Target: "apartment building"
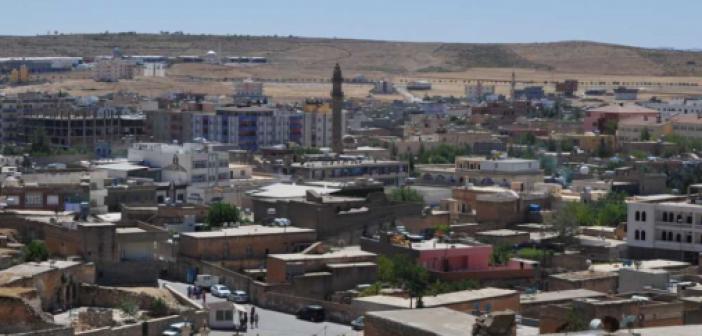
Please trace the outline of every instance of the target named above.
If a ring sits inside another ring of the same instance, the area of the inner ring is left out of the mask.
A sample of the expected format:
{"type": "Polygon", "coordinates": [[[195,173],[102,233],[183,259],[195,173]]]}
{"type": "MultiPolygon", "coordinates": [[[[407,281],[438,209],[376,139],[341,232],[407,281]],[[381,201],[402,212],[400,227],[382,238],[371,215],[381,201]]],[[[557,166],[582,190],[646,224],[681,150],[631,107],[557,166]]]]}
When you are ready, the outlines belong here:
{"type": "Polygon", "coordinates": [[[194,113],[192,121],[192,134],[194,138],[203,138],[213,141],[236,145],[241,149],[254,151],[262,147],[285,143],[290,141],[300,143],[302,139],[303,127],[303,115],[294,111],[265,106],[247,106],[243,107],[218,107],[215,112],[208,112],[194,113]]]}
{"type": "Polygon", "coordinates": [[[672,133],[672,125],[670,122],[664,121],[660,118],[628,118],[630,119],[621,120],[618,125],[616,133],[617,140],[627,142],[645,140],[657,140],[668,134],[672,133]],[[648,131],[649,139],[643,139],[640,137],[644,134],[644,130],[648,131]]]}
{"type": "MultiPolygon", "coordinates": [[[[332,146],[332,123],[333,117],[331,104],[320,100],[307,100],[303,108],[304,120],[303,125],[304,125],[302,145],[305,147],[319,148],[332,146]]],[[[346,118],[342,118],[342,130],[346,130],[346,118]]]]}
{"type": "Polygon", "coordinates": [[[227,151],[216,151],[206,144],[194,143],[176,144],[154,143],[135,143],[128,149],[128,161],[133,162],[138,162],[146,166],[162,169],[162,181],[171,181],[177,184],[186,184],[198,186],[214,186],[230,179],[228,155],[227,151]]]}
{"type": "Polygon", "coordinates": [[[94,70],[93,77],[95,81],[104,82],[116,82],[122,79],[133,79],[135,68],[134,62],[121,59],[105,59],[103,60],[98,60],[94,65],[94,70]]]}
{"type": "Polygon", "coordinates": [[[683,114],[672,117],[670,121],[672,125],[672,133],[680,136],[698,139],[702,139],[702,114],[683,114]]]}
{"type": "Polygon", "coordinates": [[[536,182],[543,182],[543,171],[538,160],[514,159],[487,159],[483,157],[457,157],[455,161],[455,174],[456,178],[463,182],[469,182],[478,185],[500,185],[508,188],[512,188],[514,183],[521,183],[524,187],[517,189],[531,190],[536,182]]]}
{"type": "MultiPolygon", "coordinates": [[[[627,235],[626,240],[630,255],[636,259],[662,258],[684,260],[697,260],[698,254],[702,252],[702,200],[699,194],[692,194],[688,196],[672,195],[661,195],[639,196],[628,202],[627,225],[627,235]]],[[[696,190],[700,189],[699,185],[691,187],[696,190]]]]}
{"type": "Polygon", "coordinates": [[[702,114],[702,99],[697,99],[683,98],[681,99],[674,99],[666,102],[654,101],[643,103],[643,105],[649,108],[654,109],[661,113],[664,120],[674,117],[672,116],[689,114],[691,115],[702,114]]]}

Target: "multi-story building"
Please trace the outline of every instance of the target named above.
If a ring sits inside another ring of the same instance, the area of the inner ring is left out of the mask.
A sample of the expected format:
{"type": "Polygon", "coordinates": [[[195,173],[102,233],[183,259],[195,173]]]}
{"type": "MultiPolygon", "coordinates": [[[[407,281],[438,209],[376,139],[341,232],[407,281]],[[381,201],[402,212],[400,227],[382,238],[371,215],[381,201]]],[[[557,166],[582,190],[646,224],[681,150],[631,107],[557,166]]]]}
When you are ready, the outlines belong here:
{"type": "MultiPolygon", "coordinates": [[[[688,196],[667,195],[638,196],[628,202],[627,225],[627,235],[626,240],[630,256],[639,259],[662,258],[672,259],[697,260],[699,254],[702,250],[702,202],[698,194],[692,194],[688,196]]],[[[699,185],[694,189],[699,189],[699,185]]]]}
{"type": "Polygon", "coordinates": [[[672,133],[683,137],[699,139],[702,138],[702,113],[698,114],[685,114],[679,115],[672,117],[670,121],[672,125],[672,133]]]}
{"type": "Polygon", "coordinates": [[[263,83],[254,81],[250,79],[247,79],[241,82],[235,82],[234,85],[233,98],[235,104],[246,103],[251,103],[253,102],[261,104],[267,104],[268,97],[264,95],[263,83]]]}
{"type": "Polygon", "coordinates": [[[52,171],[39,173],[25,174],[20,177],[10,176],[3,181],[0,194],[6,207],[12,209],[24,209],[60,211],[71,210],[77,213],[81,211],[81,204],[85,202],[94,212],[103,213],[107,211],[105,200],[107,192],[104,186],[104,181],[108,174],[104,171],[94,171],[90,172],[84,171],[52,171]]]}
{"type": "Polygon", "coordinates": [[[228,155],[227,151],[216,151],[204,144],[194,143],[176,144],[154,143],[135,143],[128,149],[128,160],[132,162],[139,162],[146,166],[162,169],[162,180],[171,181],[177,184],[186,184],[198,186],[214,186],[230,179],[228,155]]]}
{"type": "Polygon", "coordinates": [[[398,185],[403,183],[408,176],[409,167],[406,162],[390,160],[385,161],[377,160],[372,160],[362,157],[346,156],[348,157],[340,157],[334,160],[319,160],[293,163],[281,169],[281,172],[302,180],[311,181],[317,180],[345,182],[356,180],[362,178],[370,178],[388,185],[398,185]]]}
{"type": "Polygon", "coordinates": [[[630,118],[650,119],[655,120],[658,116],[658,111],[635,104],[627,104],[619,103],[586,110],[586,115],[583,121],[582,127],[584,131],[597,131],[601,133],[606,133],[616,131],[616,127],[619,121],[630,118]]]}
{"type": "Polygon", "coordinates": [[[236,145],[241,149],[256,151],[261,147],[285,143],[289,141],[300,142],[302,137],[302,115],[290,110],[264,106],[246,106],[244,107],[224,107],[218,108],[215,113],[205,112],[193,114],[192,124],[193,130],[192,134],[194,138],[203,138],[213,141],[236,145]]]}
{"type": "Polygon", "coordinates": [[[671,117],[682,114],[702,114],[702,99],[693,99],[686,98],[682,99],[675,99],[667,102],[655,101],[644,102],[643,105],[649,108],[654,109],[660,112],[664,120],[670,119],[671,117]]]}
{"type": "Polygon", "coordinates": [[[129,105],[106,99],[84,99],[65,95],[30,92],[0,99],[0,137],[4,144],[13,143],[28,143],[34,141],[39,132],[46,136],[49,145],[59,147],[70,147],[81,146],[85,148],[94,148],[98,142],[115,143],[128,138],[132,140],[139,140],[144,134],[144,126],[145,116],[129,105]]]}
{"type": "Polygon", "coordinates": [[[95,62],[94,67],[94,80],[102,82],[116,82],[122,79],[132,79],[134,75],[135,67],[134,63],[126,60],[114,58],[115,59],[106,59],[95,62]]]}
{"type": "Polygon", "coordinates": [[[672,132],[672,126],[670,122],[663,121],[661,118],[650,118],[647,117],[643,118],[631,118],[619,121],[616,133],[618,141],[640,141],[657,140],[672,132]],[[647,132],[648,134],[648,139],[642,139],[642,136],[647,132]]]}
{"type": "Polygon", "coordinates": [[[462,182],[468,182],[478,185],[499,185],[514,189],[513,183],[519,183],[523,185],[517,190],[531,190],[536,183],[543,182],[543,171],[538,160],[516,159],[487,159],[483,157],[457,157],[455,161],[455,175],[458,180],[462,182]]]}
{"type": "MultiPolygon", "coordinates": [[[[304,116],[304,125],[302,146],[307,147],[311,147],[315,148],[328,147],[332,147],[332,123],[333,117],[331,105],[327,102],[319,100],[307,100],[303,108],[304,116]]],[[[344,117],[342,120],[342,129],[346,130],[344,117]]]]}

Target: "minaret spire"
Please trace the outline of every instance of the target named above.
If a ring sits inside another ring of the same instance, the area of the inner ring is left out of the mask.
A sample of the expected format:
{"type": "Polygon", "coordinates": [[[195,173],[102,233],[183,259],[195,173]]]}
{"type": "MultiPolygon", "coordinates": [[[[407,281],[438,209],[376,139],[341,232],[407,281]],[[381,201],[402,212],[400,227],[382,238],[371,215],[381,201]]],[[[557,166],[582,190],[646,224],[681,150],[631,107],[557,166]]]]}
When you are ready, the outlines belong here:
{"type": "Polygon", "coordinates": [[[343,154],[343,145],[342,141],[343,133],[343,117],[342,113],[343,103],[343,97],[344,95],[342,89],[343,78],[341,69],[339,64],[337,63],[334,68],[332,79],[332,89],[331,93],[332,103],[332,148],[335,153],[339,154],[343,154]]]}

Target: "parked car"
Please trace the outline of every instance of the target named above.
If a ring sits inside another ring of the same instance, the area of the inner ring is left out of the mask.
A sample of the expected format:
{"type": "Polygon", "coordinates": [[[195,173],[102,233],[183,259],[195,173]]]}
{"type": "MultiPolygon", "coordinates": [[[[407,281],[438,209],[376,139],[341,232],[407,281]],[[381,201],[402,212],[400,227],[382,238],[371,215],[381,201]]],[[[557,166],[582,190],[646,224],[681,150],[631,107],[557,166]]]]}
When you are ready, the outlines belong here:
{"type": "Polygon", "coordinates": [[[297,313],[297,317],[300,319],[306,320],[314,322],[321,322],[325,320],[325,311],[323,307],[319,305],[308,305],[300,309],[297,313]]]}
{"type": "Polygon", "coordinates": [[[161,336],[191,336],[193,330],[191,322],[177,322],[169,325],[167,329],[162,332],[161,336]]]}
{"type": "Polygon", "coordinates": [[[226,299],[235,303],[248,303],[249,301],[249,297],[247,293],[245,291],[241,290],[234,290],[226,299]]]}
{"type": "Polygon", "coordinates": [[[218,284],[210,287],[210,292],[213,296],[223,298],[227,298],[231,293],[231,292],[227,287],[223,285],[218,284]]]}
{"type": "Polygon", "coordinates": [[[359,331],[364,329],[364,316],[359,316],[359,317],[352,321],[351,324],[353,330],[355,330],[359,331]]]}

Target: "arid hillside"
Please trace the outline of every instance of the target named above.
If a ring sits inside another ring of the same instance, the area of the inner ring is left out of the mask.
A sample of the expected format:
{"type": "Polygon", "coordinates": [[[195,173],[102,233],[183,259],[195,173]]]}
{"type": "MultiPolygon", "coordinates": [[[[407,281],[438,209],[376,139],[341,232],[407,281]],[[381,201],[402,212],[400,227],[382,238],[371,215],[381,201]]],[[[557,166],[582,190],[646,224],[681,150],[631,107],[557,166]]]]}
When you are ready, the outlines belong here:
{"type": "Polygon", "coordinates": [[[266,56],[270,61],[269,65],[246,68],[244,72],[249,75],[266,78],[327,77],[331,68],[336,61],[342,63],[347,75],[363,74],[372,78],[384,77],[433,75],[465,72],[473,68],[509,68],[532,69],[549,72],[596,75],[661,76],[702,76],[702,52],[647,49],[589,42],[570,42],[519,44],[491,44],[423,43],[315,38],[191,35],[120,34],[65,35],[20,37],[0,36],[0,56],[80,56],[89,57],[109,54],[114,47],[120,47],[126,54],[173,55],[203,55],[209,50],[221,51],[222,56],[266,56]]]}

